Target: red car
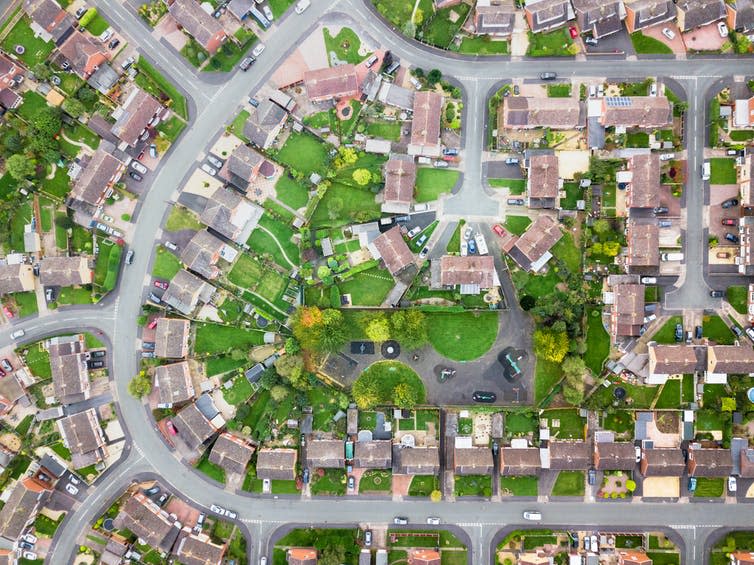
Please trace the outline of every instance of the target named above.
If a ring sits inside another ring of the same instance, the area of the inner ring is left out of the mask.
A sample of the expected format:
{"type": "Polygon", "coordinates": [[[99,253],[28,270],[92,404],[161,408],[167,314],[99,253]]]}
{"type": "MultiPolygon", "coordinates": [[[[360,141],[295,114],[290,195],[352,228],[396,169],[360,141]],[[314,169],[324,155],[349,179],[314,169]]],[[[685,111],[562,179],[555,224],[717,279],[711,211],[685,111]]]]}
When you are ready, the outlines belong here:
{"type": "Polygon", "coordinates": [[[159,288],[165,290],[168,288],[169,284],[165,281],[155,280],[154,282],[154,286],[159,288]]]}
{"type": "Polygon", "coordinates": [[[173,421],[168,420],[166,424],[166,426],[171,435],[177,435],[177,431],[175,427],[172,422],[173,421]]]}
{"type": "Polygon", "coordinates": [[[492,228],[493,232],[499,236],[504,237],[506,233],[504,229],[498,224],[495,224],[492,228]]]}
{"type": "Polygon", "coordinates": [[[3,306],[3,312],[5,316],[9,319],[13,318],[14,316],[10,309],[6,306],[3,306]]]}
{"type": "Polygon", "coordinates": [[[574,26],[570,26],[569,29],[569,33],[571,38],[574,39],[578,37],[578,31],[576,27],[574,26]]]}
{"type": "Polygon", "coordinates": [[[725,218],[721,220],[722,225],[727,226],[735,226],[737,225],[737,221],[735,219],[725,218]]]}
{"type": "Polygon", "coordinates": [[[158,320],[156,319],[149,323],[150,324],[146,327],[149,329],[153,329],[156,327],[158,320]]]}

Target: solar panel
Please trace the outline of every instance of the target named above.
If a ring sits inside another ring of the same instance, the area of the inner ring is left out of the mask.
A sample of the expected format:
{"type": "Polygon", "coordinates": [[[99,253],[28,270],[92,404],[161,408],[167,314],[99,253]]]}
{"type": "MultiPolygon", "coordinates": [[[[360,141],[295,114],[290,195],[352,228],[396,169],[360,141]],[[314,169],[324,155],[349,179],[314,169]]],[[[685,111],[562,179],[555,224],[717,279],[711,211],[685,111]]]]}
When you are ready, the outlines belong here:
{"type": "Polygon", "coordinates": [[[621,96],[619,97],[606,97],[606,102],[607,106],[612,107],[629,107],[631,104],[631,100],[629,97],[621,96]]]}

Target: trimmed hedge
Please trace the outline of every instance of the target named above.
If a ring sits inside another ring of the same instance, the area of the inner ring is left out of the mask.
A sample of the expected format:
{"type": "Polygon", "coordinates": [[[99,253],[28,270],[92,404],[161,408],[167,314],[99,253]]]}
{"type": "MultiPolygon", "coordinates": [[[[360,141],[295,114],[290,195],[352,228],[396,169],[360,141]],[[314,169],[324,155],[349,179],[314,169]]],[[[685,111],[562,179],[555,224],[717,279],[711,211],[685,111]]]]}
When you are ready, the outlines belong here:
{"type": "Polygon", "coordinates": [[[116,285],[120,267],[120,263],[123,249],[120,245],[115,245],[111,251],[108,260],[107,274],[103,283],[103,289],[107,292],[112,291],[116,285]]]}

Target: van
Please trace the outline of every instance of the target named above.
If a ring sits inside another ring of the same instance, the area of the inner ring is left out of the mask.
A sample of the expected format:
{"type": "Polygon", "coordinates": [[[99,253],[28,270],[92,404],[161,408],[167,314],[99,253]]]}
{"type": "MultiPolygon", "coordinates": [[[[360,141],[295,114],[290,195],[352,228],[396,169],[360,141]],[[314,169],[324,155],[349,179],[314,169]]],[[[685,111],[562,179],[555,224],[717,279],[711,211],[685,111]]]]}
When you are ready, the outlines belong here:
{"type": "Polygon", "coordinates": [[[386,70],[385,73],[389,75],[391,75],[397,71],[400,67],[401,66],[400,62],[397,58],[389,66],[386,70]]]}
{"type": "Polygon", "coordinates": [[[298,0],[300,1],[296,4],[295,11],[298,15],[299,14],[303,13],[310,5],[311,4],[310,0],[298,0]]]}
{"type": "Polygon", "coordinates": [[[371,68],[378,60],[378,57],[375,55],[371,55],[367,60],[365,64],[367,68],[371,68]]]}
{"type": "Polygon", "coordinates": [[[701,178],[706,181],[710,179],[711,170],[710,167],[710,163],[709,161],[705,161],[701,167],[701,178]]]}
{"type": "Polygon", "coordinates": [[[658,282],[657,281],[656,277],[642,277],[641,279],[641,283],[644,284],[655,284],[658,282]]]}
{"type": "Polygon", "coordinates": [[[661,253],[661,261],[682,261],[684,256],[682,252],[670,252],[668,253],[661,253]]]}
{"type": "Polygon", "coordinates": [[[670,220],[660,220],[658,223],[659,227],[662,228],[668,228],[672,227],[672,221],[670,220]]]}

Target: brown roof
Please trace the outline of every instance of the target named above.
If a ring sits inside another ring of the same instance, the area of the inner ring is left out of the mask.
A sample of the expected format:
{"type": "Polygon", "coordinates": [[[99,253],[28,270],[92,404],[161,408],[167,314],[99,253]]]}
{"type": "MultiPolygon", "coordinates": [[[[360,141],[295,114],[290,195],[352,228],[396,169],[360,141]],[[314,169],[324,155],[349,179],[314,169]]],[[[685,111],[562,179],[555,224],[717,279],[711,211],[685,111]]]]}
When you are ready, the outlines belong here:
{"type": "Polygon", "coordinates": [[[599,121],[606,127],[616,126],[637,127],[646,129],[667,127],[672,123],[672,109],[669,100],[662,96],[636,96],[632,97],[606,97],[602,99],[602,115],[599,121]]]}
{"type": "Polygon", "coordinates": [[[92,271],[89,267],[89,262],[88,258],[84,256],[72,257],[48,257],[42,259],[40,263],[40,283],[45,286],[59,286],[64,287],[90,284],[92,281],[92,271]]]}
{"type": "Polygon", "coordinates": [[[550,30],[565,25],[569,18],[569,4],[568,0],[540,0],[535,3],[527,3],[525,9],[528,21],[532,31],[536,33],[550,30]]]}
{"type": "Polygon", "coordinates": [[[594,465],[597,470],[632,470],[636,464],[636,457],[635,448],[632,443],[624,442],[595,442],[594,459],[594,465]]]}
{"type": "Polygon", "coordinates": [[[501,450],[500,463],[500,472],[504,475],[536,475],[541,467],[541,462],[539,449],[534,447],[526,448],[503,447],[501,450]]]}
{"type": "Polygon", "coordinates": [[[392,457],[393,465],[393,473],[398,474],[427,475],[434,475],[438,473],[440,467],[439,456],[439,450],[437,446],[425,447],[406,447],[399,444],[394,444],[392,457]]]}
{"type": "Polygon", "coordinates": [[[344,467],[345,463],[345,444],[343,440],[333,439],[312,439],[308,444],[306,450],[306,466],[313,468],[337,468],[344,467]]]}
{"type": "Polygon", "coordinates": [[[15,374],[14,374],[1,378],[0,379],[0,414],[10,412],[16,402],[22,398],[25,394],[24,390],[15,374]]]}
{"type": "Polygon", "coordinates": [[[416,176],[416,164],[412,161],[402,159],[392,158],[387,161],[384,171],[385,187],[383,193],[384,201],[409,205],[412,203],[416,176]]]}
{"type": "Polygon", "coordinates": [[[727,8],[730,19],[732,16],[733,29],[742,29],[744,33],[750,33],[754,28],[754,0],[734,0],[733,4],[728,4],[727,8]]]}
{"type": "Polygon", "coordinates": [[[659,228],[656,223],[644,224],[629,220],[627,233],[628,251],[626,258],[626,264],[631,267],[647,267],[659,265],[659,228]]]}
{"type": "Polygon", "coordinates": [[[56,1],[52,0],[24,0],[24,11],[30,16],[33,21],[50,34],[56,43],[64,37],[66,33],[71,29],[75,22],[73,16],[64,11],[56,1]]]}
{"type": "Polygon", "coordinates": [[[732,565],[754,565],[754,552],[744,551],[736,551],[731,554],[732,565]]]}
{"type": "Polygon", "coordinates": [[[726,477],[732,473],[733,467],[732,455],[730,449],[716,448],[702,448],[691,445],[688,451],[688,458],[687,467],[689,476],[704,477],[726,477]]]}
{"type": "Polygon", "coordinates": [[[191,450],[195,450],[199,447],[217,431],[214,427],[201,412],[194,402],[180,410],[172,420],[181,438],[191,450]]]}
{"type": "Polygon", "coordinates": [[[155,372],[155,386],[158,390],[160,404],[171,405],[190,400],[195,397],[195,393],[190,374],[188,362],[182,362],[169,364],[156,367],[155,372]]]}
{"type": "Polygon", "coordinates": [[[748,374],[754,372],[754,349],[748,346],[718,346],[709,346],[707,350],[707,371],[711,373],[730,374],[748,374]]]}
{"type": "Polygon", "coordinates": [[[15,542],[21,535],[26,526],[34,517],[39,507],[50,493],[45,484],[31,477],[25,477],[17,482],[7,501],[0,511],[0,536],[15,542]]]}
{"type": "Polygon", "coordinates": [[[644,551],[638,550],[618,550],[619,565],[652,565],[652,559],[650,559],[644,551]]]}
{"type": "Polygon", "coordinates": [[[61,419],[57,421],[58,427],[64,443],[72,454],[86,454],[97,450],[105,446],[105,441],[96,412],[95,408],[91,408],[86,410],[61,419]]]}
{"type": "MultiPolygon", "coordinates": [[[[557,199],[559,191],[559,165],[557,156],[553,154],[534,154],[529,159],[529,164],[527,184],[527,194],[530,199],[549,199],[553,200],[557,199]]],[[[555,203],[551,202],[548,207],[554,207],[555,203]]],[[[529,205],[534,208],[535,204],[530,201],[529,205]]]]}
{"type": "Polygon", "coordinates": [[[254,449],[250,444],[243,439],[228,433],[221,433],[211,451],[209,457],[209,461],[223,468],[229,473],[244,474],[249,461],[253,455],[254,449]]]}
{"type": "Polygon", "coordinates": [[[611,313],[611,332],[614,338],[621,336],[636,336],[640,335],[640,330],[644,322],[645,288],[644,284],[620,284],[613,287],[614,298],[614,302],[611,313]]]}
{"type": "Polygon", "coordinates": [[[286,557],[288,565],[317,565],[317,550],[313,548],[291,548],[287,550],[286,557]]]}
{"type": "Polygon", "coordinates": [[[414,97],[410,144],[408,150],[408,155],[416,155],[424,153],[423,148],[439,148],[441,113],[443,102],[443,95],[430,91],[421,91],[416,93],[414,97]]]}
{"type": "Polygon", "coordinates": [[[279,132],[283,124],[287,119],[288,115],[286,111],[268,98],[265,98],[260,101],[258,106],[252,109],[247,120],[244,124],[243,131],[243,135],[253,144],[264,149],[269,147],[279,132]]]}
{"type": "Polygon", "coordinates": [[[200,217],[201,222],[213,229],[221,235],[240,244],[245,244],[262,215],[263,211],[260,207],[247,200],[235,191],[219,186],[207,201],[205,208],[200,217]]]}
{"type": "Polygon", "coordinates": [[[754,478],[754,448],[748,448],[746,449],[742,449],[740,453],[740,476],[743,478],[754,478]]]}
{"type": "Polygon", "coordinates": [[[660,188],[660,163],[658,154],[654,153],[652,154],[638,154],[629,159],[629,168],[632,172],[632,179],[626,194],[628,207],[631,208],[652,208],[658,205],[659,192],[660,188]]]}
{"type": "Polygon", "coordinates": [[[438,550],[432,549],[413,549],[408,552],[408,565],[441,565],[441,556],[438,550]]]}
{"type": "Polygon", "coordinates": [[[495,36],[508,36],[512,34],[515,23],[516,8],[512,0],[498,0],[488,5],[483,5],[478,2],[475,7],[473,16],[474,32],[479,35],[483,34],[487,34],[495,36]]]}
{"type": "Polygon", "coordinates": [[[103,203],[105,191],[110,188],[120,179],[125,167],[124,163],[100,147],[94,154],[91,159],[75,182],[69,196],[69,206],[93,215],[96,208],[103,203]]]}
{"type": "Polygon", "coordinates": [[[482,289],[488,289],[494,287],[494,277],[495,273],[494,258],[489,255],[482,256],[474,255],[461,256],[449,255],[445,255],[440,258],[441,278],[441,284],[445,286],[468,285],[478,285],[482,289]]]}
{"type": "Polygon", "coordinates": [[[395,276],[405,268],[414,263],[414,256],[405,241],[398,226],[394,227],[378,236],[373,243],[388,270],[395,276]]]}
{"type": "Polygon", "coordinates": [[[193,533],[181,539],[179,543],[176,555],[181,564],[186,565],[217,565],[222,563],[226,547],[226,544],[220,545],[214,544],[206,534],[194,535],[193,533]]]}
{"type": "Polygon", "coordinates": [[[13,265],[0,265],[0,296],[11,293],[29,291],[34,289],[33,267],[29,264],[17,264],[13,265]]]}
{"type": "Polygon", "coordinates": [[[389,440],[371,440],[369,441],[356,441],[354,448],[354,466],[358,468],[363,468],[386,469],[391,467],[392,461],[392,442],[389,440]]]}
{"type": "Polygon", "coordinates": [[[180,26],[211,54],[214,54],[222,43],[228,36],[219,21],[203,10],[199,3],[194,0],[174,0],[169,9],[170,13],[180,26]]]}
{"type": "Polygon", "coordinates": [[[127,528],[152,547],[159,548],[169,539],[169,534],[173,527],[173,522],[156,504],[142,493],[138,492],[127,498],[120,508],[120,512],[116,518],[115,523],[118,528],[127,528]]]}
{"type": "Polygon", "coordinates": [[[158,319],[155,329],[155,356],[161,358],[184,358],[188,353],[188,340],[190,332],[190,322],[184,319],[163,317],[158,319]]]}
{"type": "Polygon", "coordinates": [[[686,466],[681,450],[676,448],[656,448],[652,449],[642,449],[641,471],[644,476],[682,476],[685,470],[686,466]]]}
{"type": "Polygon", "coordinates": [[[676,4],[677,14],[676,18],[681,32],[686,32],[691,30],[714,22],[722,19],[726,16],[725,0],[681,0],[676,4]]]}
{"type": "Polygon", "coordinates": [[[296,464],[298,453],[297,449],[283,448],[263,448],[258,451],[257,456],[256,469],[257,477],[262,479],[283,480],[294,480],[296,476],[296,464]]]}
{"type": "Polygon", "coordinates": [[[586,470],[590,465],[591,455],[589,447],[587,443],[582,441],[549,441],[550,461],[550,469],[555,470],[586,470]]]}
{"type": "Polygon", "coordinates": [[[634,0],[630,2],[625,2],[625,6],[627,14],[626,22],[630,32],[647,28],[659,23],[672,20],[676,14],[676,5],[670,0],[634,0]]]}
{"type": "Polygon", "coordinates": [[[143,90],[137,87],[133,87],[113,115],[116,119],[111,132],[132,147],[137,144],[141,135],[151,120],[158,114],[162,112],[163,108],[159,101],[143,90]]]}
{"type": "Polygon", "coordinates": [[[18,77],[23,77],[25,74],[25,70],[22,64],[11,59],[4,54],[0,54],[0,86],[8,88],[15,86],[15,79],[18,77]]]}
{"type": "Polygon", "coordinates": [[[494,465],[491,448],[485,447],[477,447],[463,448],[455,447],[454,452],[454,469],[456,474],[463,475],[491,475],[493,471],[494,465]]]}
{"type": "Polygon", "coordinates": [[[359,84],[355,66],[350,64],[333,67],[322,68],[304,73],[304,82],[308,97],[313,101],[317,101],[354,96],[359,92],[359,84]]]}
{"type": "Polygon", "coordinates": [[[106,64],[109,59],[109,54],[102,44],[96,42],[88,35],[81,32],[75,31],[68,38],[59,48],[60,53],[70,64],[72,69],[80,76],[86,79],[100,66],[106,64]]]}
{"type": "Polygon", "coordinates": [[[180,312],[186,315],[190,315],[200,302],[207,303],[213,295],[215,290],[212,285],[190,273],[182,268],[172,279],[168,288],[162,296],[162,301],[166,304],[171,306],[180,312]]]}
{"type": "Polygon", "coordinates": [[[90,384],[86,362],[86,354],[82,351],[67,353],[54,346],[49,348],[49,352],[54,394],[59,403],[66,404],[85,399],[90,391],[90,384]]]}
{"type": "Polygon", "coordinates": [[[527,230],[516,242],[511,250],[511,256],[524,269],[529,270],[535,262],[539,261],[562,237],[562,233],[558,224],[554,219],[549,216],[541,214],[534,221],[527,230]]]}
{"type": "Polygon", "coordinates": [[[213,235],[206,230],[201,230],[195,233],[181,253],[181,260],[186,266],[190,270],[206,278],[213,279],[220,275],[220,270],[216,265],[220,257],[220,254],[225,244],[222,240],[213,235]]]}
{"type": "Polygon", "coordinates": [[[649,373],[652,375],[663,375],[686,374],[695,373],[698,363],[698,358],[696,348],[683,345],[671,345],[653,344],[648,347],[649,357],[649,373]]]}
{"type": "Polygon", "coordinates": [[[538,97],[511,96],[504,99],[503,103],[498,108],[498,122],[503,128],[514,129],[544,128],[559,129],[571,129],[585,126],[585,116],[582,103],[578,99],[570,97],[554,97],[556,98],[538,97]]]}
{"type": "Polygon", "coordinates": [[[248,146],[244,144],[239,144],[231,153],[225,162],[219,172],[219,176],[235,186],[241,189],[245,190],[252,181],[257,177],[260,167],[264,161],[264,157],[248,146]]]}

